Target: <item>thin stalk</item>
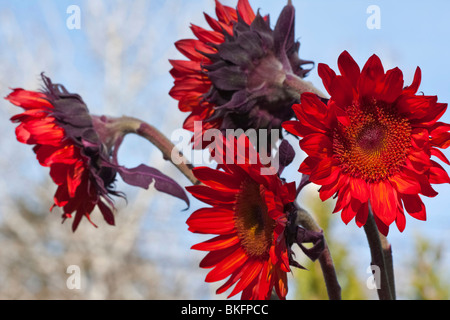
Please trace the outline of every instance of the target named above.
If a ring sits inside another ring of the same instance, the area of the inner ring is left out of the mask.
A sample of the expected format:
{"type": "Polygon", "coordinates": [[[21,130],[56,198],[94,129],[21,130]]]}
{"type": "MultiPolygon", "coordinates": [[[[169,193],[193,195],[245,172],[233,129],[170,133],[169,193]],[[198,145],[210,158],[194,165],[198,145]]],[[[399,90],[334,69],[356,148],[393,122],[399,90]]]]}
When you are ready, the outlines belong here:
{"type": "Polygon", "coordinates": [[[120,127],[120,132],[122,132],[123,136],[129,133],[133,133],[138,135],[149,141],[161,151],[164,159],[169,161],[176,166],[178,170],[186,176],[192,184],[197,185],[201,183],[194,175],[192,171],[193,166],[168,138],[155,127],[139,119],[127,116],[123,116],[120,118],[116,118],[111,122],[111,126],[120,127]]]}
{"type": "Polygon", "coordinates": [[[395,289],[393,285],[393,276],[392,255],[390,255],[390,246],[387,242],[387,240],[383,235],[383,240],[381,239],[379,231],[373,216],[373,213],[369,209],[369,214],[364,228],[369,245],[371,254],[371,265],[379,268],[380,274],[380,285],[377,291],[380,300],[395,300],[395,289]],[[388,259],[384,256],[388,254],[388,259]]]}
{"type": "Polygon", "coordinates": [[[379,233],[381,243],[385,260],[387,275],[388,273],[388,279],[390,287],[392,297],[395,301],[396,297],[395,281],[394,272],[393,262],[392,247],[390,243],[389,243],[387,239],[383,234],[379,233]]]}
{"type": "MultiPolygon", "coordinates": [[[[338,281],[336,272],[329,248],[326,242],[326,239],[324,239],[325,243],[323,252],[318,258],[322,271],[327,291],[328,296],[330,300],[341,300],[341,289],[340,285],[338,281]]],[[[297,211],[297,221],[295,221],[306,229],[312,231],[321,232],[322,230],[312,216],[305,210],[296,203],[297,211]]]]}
{"type": "Polygon", "coordinates": [[[303,80],[303,79],[293,74],[287,74],[284,83],[285,88],[287,88],[292,96],[296,98],[299,102],[300,100],[301,94],[305,92],[310,92],[315,94],[321,98],[327,98],[327,95],[315,87],[314,86],[311,82],[303,80]]]}

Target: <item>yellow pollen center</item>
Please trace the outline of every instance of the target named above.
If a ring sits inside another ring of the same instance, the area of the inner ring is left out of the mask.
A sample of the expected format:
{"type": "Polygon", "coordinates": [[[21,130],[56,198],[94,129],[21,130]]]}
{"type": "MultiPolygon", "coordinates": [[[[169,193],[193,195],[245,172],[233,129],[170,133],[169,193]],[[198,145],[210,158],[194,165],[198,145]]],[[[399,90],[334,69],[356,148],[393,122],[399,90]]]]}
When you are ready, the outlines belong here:
{"type": "Polygon", "coordinates": [[[244,249],[248,255],[265,259],[268,257],[269,252],[273,239],[273,233],[275,225],[275,221],[269,217],[266,203],[264,197],[265,190],[264,186],[258,184],[254,181],[249,179],[245,179],[241,184],[240,192],[237,195],[235,210],[235,223],[238,236],[244,249]]]}
{"type": "Polygon", "coordinates": [[[349,116],[350,125],[346,126],[341,124],[335,129],[333,139],[333,148],[335,156],[340,162],[344,171],[354,177],[361,178],[368,182],[375,182],[386,179],[396,173],[404,163],[411,144],[411,128],[408,120],[400,116],[396,111],[395,106],[379,101],[373,100],[364,103],[364,105],[353,105],[348,107],[346,111],[349,116]]]}

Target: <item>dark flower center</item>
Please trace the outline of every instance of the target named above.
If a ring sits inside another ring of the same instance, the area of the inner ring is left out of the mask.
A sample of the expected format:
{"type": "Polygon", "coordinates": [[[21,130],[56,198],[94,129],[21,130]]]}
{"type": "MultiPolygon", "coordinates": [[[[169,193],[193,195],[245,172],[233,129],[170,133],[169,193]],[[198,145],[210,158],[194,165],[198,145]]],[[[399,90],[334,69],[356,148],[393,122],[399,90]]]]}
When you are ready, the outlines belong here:
{"type": "Polygon", "coordinates": [[[359,146],[364,150],[371,151],[382,148],[385,135],[385,129],[380,126],[373,125],[375,126],[369,126],[363,129],[359,137],[357,138],[359,146]]]}
{"type": "Polygon", "coordinates": [[[235,208],[235,222],[238,236],[244,249],[248,255],[265,259],[268,257],[269,252],[273,239],[273,233],[275,225],[275,221],[269,217],[267,207],[264,196],[265,188],[254,181],[247,178],[242,182],[240,191],[237,196],[235,208]]]}
{"type": "Polygon", "coordinates": [[[347,127],[341,124],[335,130],[333,140],[333,148],[336,158],[341,162],[341,166],[345,172],[355,177],[363,179],[368,182],[374,182],[386,179],[399,171],[405,160],[411,145],[411,128],[409,122],[396,112],[395,105],[387,104],[381,101],[371,100],[373,101],[364,101],[362,105],[356,104],[348,107],[346,111],[349,116],[350,123],[347,127]]]}

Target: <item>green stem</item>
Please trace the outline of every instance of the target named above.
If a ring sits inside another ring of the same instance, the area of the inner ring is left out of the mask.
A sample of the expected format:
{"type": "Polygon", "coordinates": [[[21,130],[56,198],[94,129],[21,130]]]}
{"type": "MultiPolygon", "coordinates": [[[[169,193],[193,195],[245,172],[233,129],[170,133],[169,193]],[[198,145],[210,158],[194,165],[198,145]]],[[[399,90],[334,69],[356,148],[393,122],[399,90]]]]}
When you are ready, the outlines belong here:
{"type": "Polygon", "coordinates": [[[369,214],[364,228],[369,245],[372,260],[371,265],[379,268],[380,272],[380,287],[376,289],[380,300],[395,300],[395,290],[393,284],[393,274],[392,255],[388,254],[391,252],[390,246],[385,237],[379,233],[378,228],[374,219],[373,214],[369,206],[369,214]],[[387,260],[385,256],[389,256],[387,260]]]}
{"type": "Polygon", "coordinates": [[[310,92],[315,94],[321,98],[327,98],[327,95],[315,87],[311,82],[303,80],[303,79],[293,74],[287,74],[284,83],[285,86],[288,90],[291,95],[299,101],[302,93],[306,92],[310,92]]]}
{"type": "MultiPolygon", "coordinates": [[[[341,300],[341,288],[337,278],[336,270],[335,269],[331,254],[325,239],[324,238],[325,244],[324,249],[322,253],[318,258],[322,271],[327,291],[328,296],[330,300],[341,300]]],[[[297,219],[296,223],[302,226],[306,229],[311,231],[322,232],[322,230],[311,215],[305,210],[296,203],[297,211],[297,219]]]]}
{"type": "Polygon", "coordinates": [[[161,151],[164,159],[169,161],[177,167],[179,171],[185,175],[193,185],[197,185],[201,183],[194,175],[192,171],[193,167],[192,165],[166,136],[155,127],[139,119],[127,116],[123,116],[119,118],[109,118],[104,120],[107,128],[109,125],[112,132],[119,132],[123,136],[130,133],[133,133],[138,135],[149,141],[161,151]],[[174,161],[174,154],[176,157],[176,161],[174,161]]]}
{"type": "Polygon", "coordinates": [[[381,243],[385,260],[386,266],[386,270],[388,274],[388,279],[390,286],[391,293],[394,300],[396,299],[395,279],[394,274],[393,260],[392,251],[392,247],[385,236],[379,233],[381,243]]]}

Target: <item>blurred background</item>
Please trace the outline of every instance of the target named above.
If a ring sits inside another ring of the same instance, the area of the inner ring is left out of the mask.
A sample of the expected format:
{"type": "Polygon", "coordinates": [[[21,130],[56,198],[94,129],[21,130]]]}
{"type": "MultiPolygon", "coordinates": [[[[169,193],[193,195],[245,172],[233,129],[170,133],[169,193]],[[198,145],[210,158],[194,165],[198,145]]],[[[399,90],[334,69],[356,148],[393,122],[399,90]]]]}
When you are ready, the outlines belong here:
{"type": "MultiPolygon", "coordinates": [[[[49,178],[48,169],[39,165],[30,146],[15,141],[14,126],[8,119],[20,109],[4,101],[0,109],[0,299],[225,299],[227,294],[218,295],[214,293],[221,283],[205,284],[204,279],[208,271],[197,267],[204,253],[190,250],[191,245],[209,238],[188,232],[185,222],[191,212],[203,205],[191,197],[191,206],[187,211],[184,202],[153,190],[137,190],[117,181],[117,189],[127,193],[128,202],[118,199],[115,228],[106,224],[98,211],[91,216],[98,229],[83,220],[75,234],[71,230],[71,220],[61,225],[60,210],[49,211],[56,188],[49,178]],[[68,277],[67,268],[72,265],[80,266],[81,289],[69,289],[66,284],[68,277]]],[[[105,0],[68,1],[36,0],[0,0],[0,93],[4,98],[12,88],[41,89],[40,73],[44,72],[56,83],[64,84],[68,90],[81,95],[93,114],[136,116],[156,126],[169,137],[181,127],[186,115],[178,111],[177,104],[167,93],[173,86],[168,59],[185,59],[172,44],[181,38],[194,38],[188,26],[192,23],[207,28],[202,12],[214,15],[214,0],[133,1],[105,0]],[[73,13],[68,8],[75,4],[80,10],[80,28],[70,29],[66,23],[73,13]]],[[[404,72],[405,84],[410,84],[417,65],[422,69],[422,83],[419,90],[428,95],[438,95],[440,102],[450,102],[448,74],[450,70],[449,53],[450,3],[445,1],[310,1],[292,0],[296,10],[296,37],[301,41],[300,56],[306,59],[325,63],[337,71],[337,56],[346,49],[361,67],[374,52],[380,57],[386,70],[397,66],[404,72]],[[369,29],[367,22],[374,12],[366,9],[376,4],[380,11],[379,28],[369,29]]],[[[392,226],[388,238],[393,248],[397,295],[401,299],[450,299],[450,293],[450,221],[448,217],[450,190],[449,185],[439,185],[434,188],[440,193],[435,199],[424,198],[429,221],[423,222],[407,217],[407,228],[402,234],[392,226]]],[[[318,186],[310,185],[301,192],[301,203],[315,214],[325,232],[343,290],[343,299],[377,299],[376,292],[366,286],[370,256],[364,231],[351,222],[344,226],[338,214],[331,215],[333,201],[321,202],[317,195],[318,186]]],[[[161,153],[146,141],[136,136],[127,136],[119,154],[119,162],[130,167],[144,163],[157,168],[187,187],[189,181],[161,157],[161,153]]],[[[306,261],[300,252],[296,256],[309,270],[294,270],[290,277],[288,299],[327,299],[319,264],[306,261]]],[[[284,1],[250,0],[252,7],[270,15],[273,25],[284,5],[284,1]]],[[[300,177],[296,170],[304,157],[294,139],[292,144],[298,152],[295,161],[283,175],[289,181],[299,181],[300,177]]],[[[324,90],[315,68],[308,78],[317,87],[324,90]]],[[[237,0],[223,0],[224,4],[235,7],[237,0]]],[[[450,123],[450,111],[441,120],[450,123]]]]}

